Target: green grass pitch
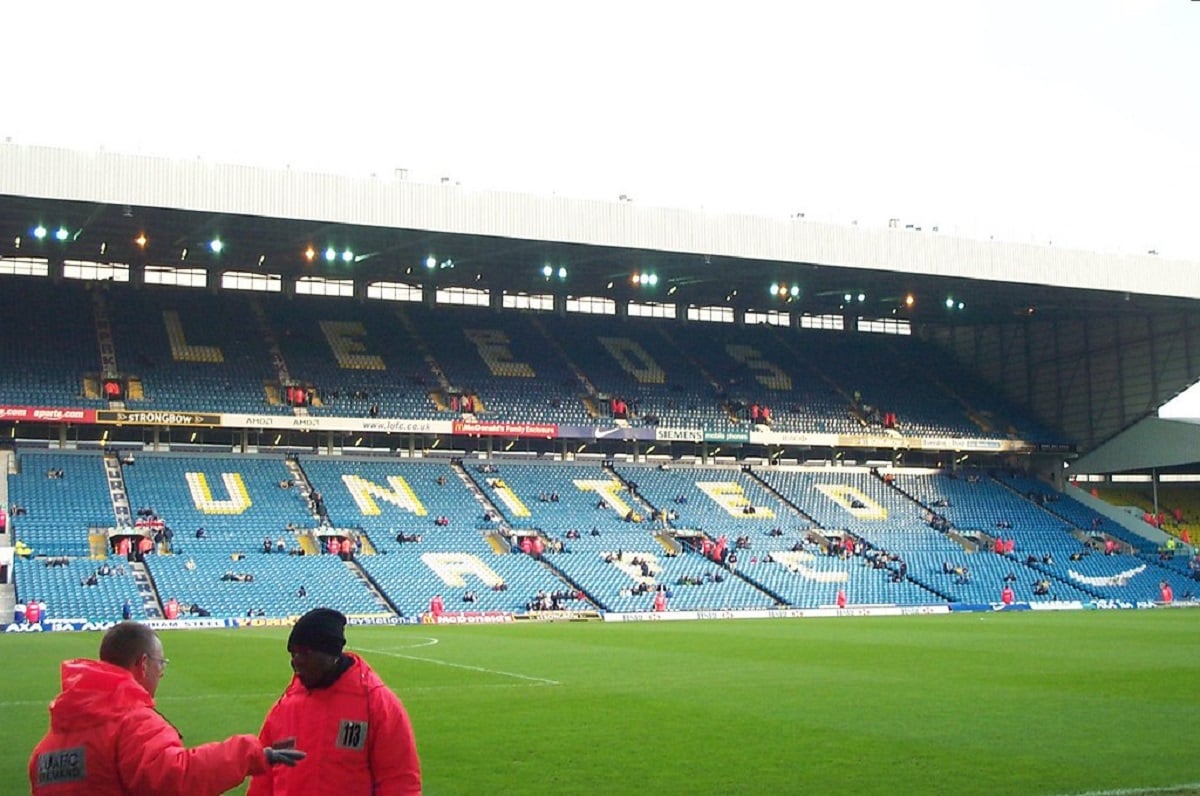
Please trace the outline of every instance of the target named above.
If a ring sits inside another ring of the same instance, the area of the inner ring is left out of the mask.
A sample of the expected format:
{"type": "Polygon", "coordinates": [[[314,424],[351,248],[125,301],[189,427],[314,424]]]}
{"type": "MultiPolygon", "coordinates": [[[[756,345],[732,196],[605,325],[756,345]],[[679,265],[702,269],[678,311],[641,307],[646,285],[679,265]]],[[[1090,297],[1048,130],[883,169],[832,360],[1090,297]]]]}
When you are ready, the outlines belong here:
{"type": "MultiPolygon", "coordinates": [[[[1200,611],[1157,610],[619,624],[537,624],[479,627],[350,627],[349,647],[361,652],[405,702],[416,728],[428,794],[959,794],[1196,793],[1200,787],[1200,756],[1193,744],[1200,719],[1200,611]]],[[[254,732],[290,675],[282,629],[161,633],[171,665],[158,693],[159,708],[193,745],[238,732],[254,732]]],[[[59,660],[96,654],[100,634],[54,634],[0,637],[5,662],[0,793],[28,792],[25,770],[30,750],[47,726],[46,705],[58,690],[59,660]]]]}

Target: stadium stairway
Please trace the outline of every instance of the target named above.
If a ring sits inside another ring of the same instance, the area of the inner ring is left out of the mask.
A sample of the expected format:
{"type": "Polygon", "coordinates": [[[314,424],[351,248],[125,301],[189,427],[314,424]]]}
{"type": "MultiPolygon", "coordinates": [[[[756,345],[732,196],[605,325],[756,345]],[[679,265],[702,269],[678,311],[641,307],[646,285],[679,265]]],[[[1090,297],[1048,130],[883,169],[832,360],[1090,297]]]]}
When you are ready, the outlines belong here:
{"type": "Polygon", "coordinates": [[[139,594],[142,599],[146,616],[150,618],[163,618],[162,604],[152,577],[143,563],[139,562],[130,562],[129,567],[139,594]]]}
{"type": "Polygon", "coordinates": [[[403,616],[403,612],[396,606],[374,580],[352,557],[343,562],[346,568],[362,582],[365,589],[370,593],[381,608],[394,615],[403,616]]]}

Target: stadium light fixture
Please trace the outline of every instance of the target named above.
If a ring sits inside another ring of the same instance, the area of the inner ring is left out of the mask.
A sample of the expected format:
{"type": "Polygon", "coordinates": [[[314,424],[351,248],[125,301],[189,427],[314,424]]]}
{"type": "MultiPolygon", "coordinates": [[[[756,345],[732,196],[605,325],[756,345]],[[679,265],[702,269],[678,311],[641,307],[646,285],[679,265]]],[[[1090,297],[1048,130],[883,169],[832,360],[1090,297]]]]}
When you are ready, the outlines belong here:
{"type": "Polygon", "coordinates": [[[313,247],[311,245],[306,248],[304,253],[305,259],[310,262],[314,260],[316,253],[313,247]]]}
{"type": "Polygon", "coordinates": [[[545,278],[549,279],[553,273],[553,269],[551,265],[547,263],[543,266],[542,273],[545,278]]]}
{"type": "Polygon", "coordinates": [[[845,293],[843,297],[844,304],[845,303],[849,303],[852,299],[852,295],[849,293],[845,293]]]}
{"type": "Polygon", "coordinates": [[[31,231],[36,239],[40,240],[44,240],[47,234],[47,230],[44,226],[39,224],[31,231]]]}
{"type": "Polygon", "coordinates": [[[64,227],[59,227],[55,233],[55,237],[58,241],[62,242],[66,241],[69,236],[69,231],[64,227]]]}
{"type": "Polygon", "coordinates": [[[145,249],[148,244],[148,239],[144,232],[138,234],[138,236],[134,241],[137,246],[142,249],[145,249]]]}
{"type": "Polygon", "coordinates": [[[790,289],[790,295],[793,299],[800,295],[800,289],[798,285],[793,285],[790,289]]]}
{"type": "Polygon", "coordinates": [[[352,250],[347,248],[342,252],[341,257],[344,262],[349,263],[353,260],[354,256],[352,250]]]}
{"type": "Polygon", "coordinates": [[[327,247],[324,255],[327,262],[333,262],[336,258],[337,254],[336,250],[331,247],[327,247]]]}
{"type": "Polygon", "coordinates": [[[426,258],[425,263],[425,268],[432,270],[437,267],[437,261],[436,257],[431,254],[426,258]]]}
{"type": "Polygon", "coordinates": [[[953,309],[955,305],[955,301],[954,301],[953,297],[947,297],[945,301],[945,305],[947,309],[953,309]]]}
{"type": "Polygon", "coordinates": [[[224,245],[222,241],[218,237],[214,237],[209,244],[210,251],[215,254],[219,254],[223,251],[224,245]]]}
{"type": "Polygon", "coordinates": [[[673,285],[667,290],[667,295],[671,295],[675,294],[678,289],[678,285],[673,285]]]}
{"type": "Polygon", "coordinates": [[[769,290],[770,294],[773,295],[779,292],[780,286],[776,283],[771,283],[769,290]]]}
{"type": "Polygon", "coordinates": [[[857,300],[860,304],[864,302],[866,297],[864,293],[861,292],[857,294],[857,300]]]}
{"type": "Polygon", "coordinates": [[[905,297],[904,302],[905,306],[909,308],[913,307],[915,304],[915,297],[912,293],[908,293],[905,297]]]}
{"type": "Polygon", "coordinates": [[[559,279],[563,280],[567,277],[568,273],[567,268],[560,266],[557,273],[559,279]]]}

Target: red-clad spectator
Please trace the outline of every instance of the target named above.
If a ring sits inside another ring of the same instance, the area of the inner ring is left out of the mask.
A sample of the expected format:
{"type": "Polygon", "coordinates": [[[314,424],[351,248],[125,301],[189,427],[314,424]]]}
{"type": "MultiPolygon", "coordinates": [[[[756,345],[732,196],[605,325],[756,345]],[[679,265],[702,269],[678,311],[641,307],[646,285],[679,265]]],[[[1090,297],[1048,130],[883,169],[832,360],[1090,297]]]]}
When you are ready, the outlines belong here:
{"type": "Polygon", "coordinates": [[[653,606],[655,612],[664,612],[667,607],[667,599],[665,591],[659,589],[655,594],[653,606]]]}
{"type": "Polygon", "coordinates": [[[761,410],[760,420],[762,424],[767,425],[771,425],[771,411],[769,406],[763,406],[761,410]]]}
{"type": "Polygon", "coordinates": [[[26,603],[25,614],[25,619],[28,624],[38,624],[43,619],[42,614],[41,605],[38,600],[31,599],[26,603]]]}
{"type": "Polygon", "coordinates": [[[1173,516],[1176,523],[1181,523],[1183,519],[1183,512],[1181,508],[1177,507],[1173,509],[1173,516]]]}
{"type": "Polygon", "coordinates": [[[1163,580],[1160,584],[1160,601],[1163,603],[1169,603],[1173,602],[1173,590],[1170,584],[1163,580]]]}
{"type": "Polygon", "coordinates": [[[837,608],[842,609],[846,607],[847,603],[847,596],[844,588],[839,587],[836,597],[836,602],[837,608]]]}
{"type": "Polygon", "coordinates": [[[1187,528],[1182,528],[1180,532],[1180,537],[1181,541],[1185,544],[1191,544],[1190,534],[1187,528]]]}
{"type": "Polygon", "coordinates": [[[444,612],[444,602],[441,595],[435,595],[430,601],[430,613],[436,617],[441,616],[444,612]]]}
{"type": "Polygon", "coordinates": [[[1104,551],[1105,555],[1113,555],[1116,551],[1116,543],[1110,538],[1106,538],[1104,542],[1104,551]]]}
{"type": "Polygon", "coordinates": [[[117,540],[116,547],[116,552],[120,555],[124,556],[128,558],[132,550],[132,544],[130,538],[127,536],[122,536],[117,540]]]}
{"type": "Polygon", "coordinates": [[[1004,550],[1006,554],[1013,554],[1015,547],[1015,539],[1011,538],[1006,539],[1004,543],[1004,550]]]}
{"type": "Polygon", "coordinates": [[[522,536],[519,545],[519,547],[522,553],[529,555],[532,553],[533,546],[531,538],[528,536],[522,536]]]}
{"type": "Polygon", "coordinates": [[[535,557],[541,557],[544,552],[544,544],[540,536],[534,536],[531,541],[532,555],[535,557]]]}
{"type": "Polygon", "coordinates": [[[1005,605],[1010,605],[1014,602],[1015,594],[1011,586],[1007,584],[1003,587],[1001,594],[1001,602],[1005,605]]]}
{"type": "Polygon", "coordinates": [[[1002,537],[998,537],[994,539],[993,550],[995,554],[1003,554],[1005,550],[1005,543],[1002,537]]]}
{"type": "Polygon", "coordinates": [[[153,540],[147,536],[141,536],[137,543],[137,547],[139,558],[143,558],[149,553],[153,552],[154,544],[153,540]]]}
{"type": "Polygon", "coordinates": [[[760,406],[756,403],[752,403],[750,407],[750,417],[753,423],[758,423],[761,416],[761,410],[760,406]]]}
{"type": "Polygon", "coordinates": [[[164,606],[164,614],[166,619],[171,620],[177,619],[179,615],[179,603],[175,597],[171,597],[164,606]]]}
{"type": "Polygon", "coordinates": [[[340,551],[340,545],[338,539],[335,537],[329,537],[326,544],[326,549],[329,555],[338,555],[340,551]]]}
{"type": "Polygon", "coordinates": [[[354,546],[349,537],[342,537],[339,547],[340,556],[344,560],[350,560],[354,550],[354,546]]]}

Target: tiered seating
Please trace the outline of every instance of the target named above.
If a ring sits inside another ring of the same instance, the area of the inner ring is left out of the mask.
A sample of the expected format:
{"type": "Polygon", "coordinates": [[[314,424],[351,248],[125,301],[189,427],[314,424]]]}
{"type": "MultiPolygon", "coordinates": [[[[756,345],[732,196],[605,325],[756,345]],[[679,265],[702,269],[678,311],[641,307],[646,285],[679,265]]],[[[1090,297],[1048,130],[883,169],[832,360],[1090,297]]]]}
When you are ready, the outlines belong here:
{"type": "Polygon", "coordinates": [[[461,481],[457,471],[444,462],[305,459],[302,463],[309,479],[323,496],[333,526],[362,528],[382,554],[358,556],[359,564],[404,613],[411,615],[427,610],[430,598],[442,594],[447,610],[517,610],[539,590],[553,591],[567,588],[565,583],[533,559],[522,555],[498,555],[485,538],[484,532],[498,523],[483,521],[484,506],[461,481]],[[394,542],[394,537],[399,533],[422,536],[422,542],[394,542]],[[476,602],[464,605],[461,598],[469,591],[476,593],[476,602]],[[463,585],[450,585],[446,581],[465,575],[463,585]],[[451,521],[445,527],[434,524],[442,516],[451,521]],[[493,592],[492,587],[503,581],[508,589],[493,592]]]}
{"type": "MultiPolygon", "coordinates": [[[[207,551],[224,553],[260,551],[263,538],[275,539],[286,533],[287,524],[306,529],[317,524],[298,489],[282,489],[279,484],[292,478],[283,458],[239,457],[223,455],[184,456],[150,453],[137,456],[136,464],[123,469],[126,487],[132,509],[150,508],[174,530],[174,551],[191,555],[207,551]],[[195,530],[205,528],[205,539],[195,539],[195,530]]],[[[290,548],[296,546],[290,536],[285,540],[290,548]]]]}
{"type": "Polygon", "coordinates": [[[703,364],[690,361],[668,340],[661,322],[638,319],[623,321],[596,316],[545,319],[545,328],[558,340],[571,341],[570,356],[600,394],[619,396],[625,400],[637,420],[648,413],[657,416],[662,425],[700,427],[724,423],[725,413],[716,397],[713,384],[702,371],[703,364]]]}
{"type": "Polygon", "coordinates": [[[116,523],[106,482],[102,459],[98,453],[89,453],[24,449],[19,452],[20,473],[9,476],[9,501],[26,509],[24,515],[9,518],[16,537],[33,548],[36,555],[57,556],[85,556],[89,554],[89,528],[109,528],[116,523]],[[48,478],[47,473],[51,470],[62,469],[63,478],[48,478]]]}
{"type": "Polygon", "coordinates": [[[408,312],[453,387],[479,396],[484,408],[476,413],[487,419],[498,418],[521,422],[580,424],[592,422],[580,398],[582,390],[574,373],[556,350],[526,317],[518,314],[498,314],[479,310],[431,311],[408,307],[408,312]]]}
{"type": "Polygon", "coordinates": [[[127,401],[131,409],[147,409],[247,413],[283,412],[287,408],[269,405],[263,383],[277,380],[263,336],[245,298],[232,295],[214,296],[198,290],[151,289],[114,291],[109,298],[108,307],[121,372],[141,378],[143,396],[127,401]]]}
{"type": "Polygon", "coordinates": [[[103,561],[84,558],[69,559],[62,565],[50,566],[51,559],[23,559],[19,557],[14,560],[15,570],[16,598],[18,602],[37,600],[46,602],[46,619],[80,619],[96,621],[120,617],[124,603],[128,600],[133,618],[146,618],[143,602],[134,579],[123,559],[112,557],[103,561]],[[82,585],[84,581],[107,562],[114,574],[97,576],[95,586],[82,585]]]}
{"type": "Polygon", "coordinates": [[[440,415],[428,396],[438,383],[390,303],[304,297],[287,300],[278,297],[261,301],[292,379],[317,386],[321,405],[308,407],[311,414],[356,417],[367,417],[372,406],[377,406],[379,417],[426,419],[440,415]]]}
{"type": "Polygon", "coordinates": [[[108,403],[100,398],[83,398],[83,375],[100,373],[101,363],[90,295],[81,288],[50,284],[46,281],[23,277],[0,277],[0,312],[4,333],[0,335],[0,405],[63,407],[103,407],[108,403]]]}
{"type": "Polygon", "coordinates": [[[279,617],[298,615],[316,606],[336,606],[346,614],[386,613],[387,607],[379,604],[363,582],[352,573],[337,556],[290,556],[251,550],[242,558],[235,560],[225,553],[198,549],[189,555],[152,556],[147,559],[147,565],[155,581],[159,596],[164,602],[174,596],[183,605],[198,604],[215,616],[246,616],[251,614],[279,617]],[[225,580],[224,575],[253,575],[253,581],[225,580]],[[302,585],[308,593],[303,598],[297,594],[302,585]]]}

